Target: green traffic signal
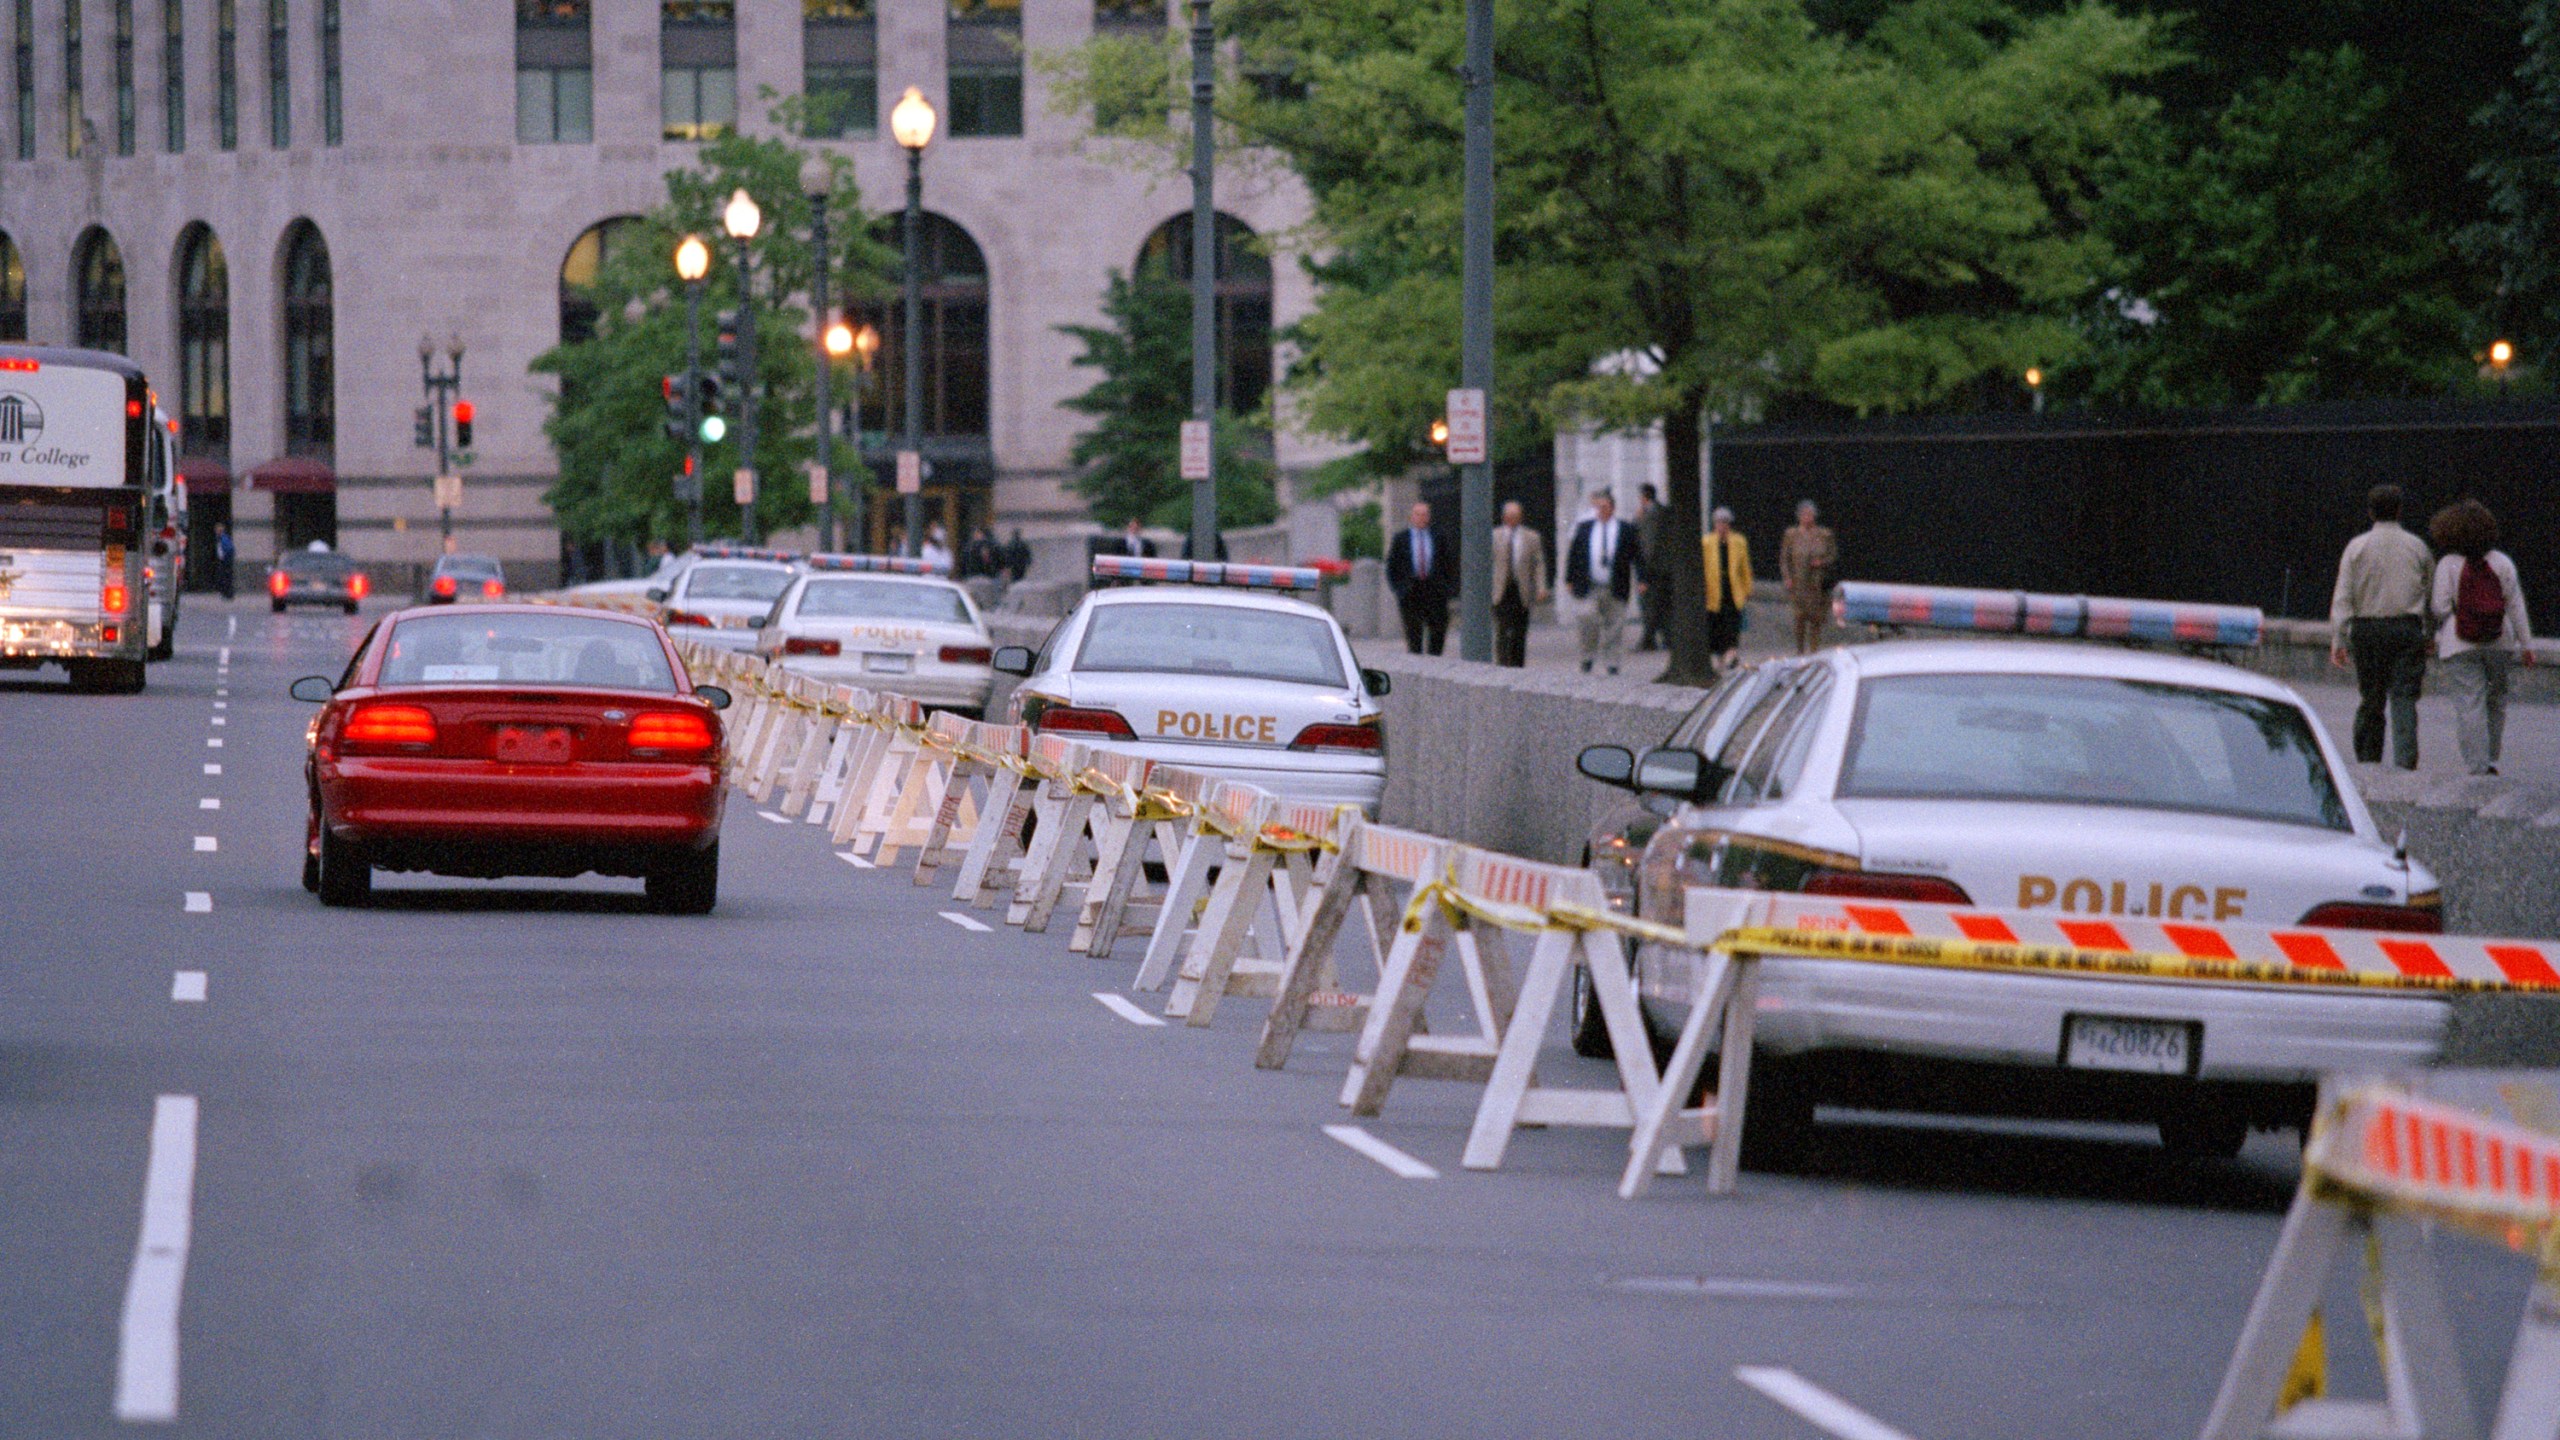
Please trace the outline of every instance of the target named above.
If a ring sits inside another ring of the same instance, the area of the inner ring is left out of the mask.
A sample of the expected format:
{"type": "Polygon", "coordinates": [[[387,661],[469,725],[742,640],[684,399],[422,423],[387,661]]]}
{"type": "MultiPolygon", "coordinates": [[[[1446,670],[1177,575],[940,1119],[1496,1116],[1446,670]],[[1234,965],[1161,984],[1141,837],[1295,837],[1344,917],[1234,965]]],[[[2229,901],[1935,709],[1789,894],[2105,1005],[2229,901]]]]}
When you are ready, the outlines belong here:
{"type": "Polygon", "coordinates": [[[717,444],[724,438],[727,431],[727,423],[724,418],[718,415],[708,415],[702,418],[700,432],[703,442],[707,444],[717,444]]]}

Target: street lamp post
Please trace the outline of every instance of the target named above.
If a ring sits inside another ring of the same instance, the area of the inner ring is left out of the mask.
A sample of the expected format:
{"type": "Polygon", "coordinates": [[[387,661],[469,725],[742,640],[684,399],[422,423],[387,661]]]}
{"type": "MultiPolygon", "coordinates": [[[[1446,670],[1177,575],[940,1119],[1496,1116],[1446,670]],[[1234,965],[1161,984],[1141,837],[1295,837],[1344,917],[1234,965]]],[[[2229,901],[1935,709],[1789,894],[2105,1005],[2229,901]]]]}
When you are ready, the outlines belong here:
{"type": "Polygon", "coordinates": [[[834,358],[842,353],[834,345],[836,326],[832,321],[829,300],[830,269],[828,223],[830,168],[822,155],[812,153],[802,165],[802,188],[811,205],[813,234],[812,309],[820,344],[815,380],[815,407],[816,419],[813,498],[823,497],[822,548],[832,552],[839,548],[837,489],[830,466],[832,424],[831,383],[834,358]]]}
{"type": "Polygon", "coordinates": [[[756,350],[756,320],[753,309],[751,244],[761,228],[761,210],[743,187],[736,189],[723,210],[723,231],[736,241],[740,292],[738,314],[740,463],[736,477],[741,515],[742,539],[752,545],[759,539],[755,510],[757,494],[756,469],[758,364],[756,350]]]}
{"type": "Polygon", "coordinates": [[[449,550],[452,537],[452,506],[446,502],[444,477],[451,473],[452,402],[458,391],[464,344],[458,332],[450,336],[445,349],[449,368],[439,375],[432,366],[436,346],[431,338],[423,333],[418,346],[423,388],[434,411],[435,439],[437,453],[436,496],[440,522],[440,548],[449,550]]]}
{"type": "Polygon", "coordinates": [[[1215,425],[1216,371],[1214,289],[1216,250],[1214,203],[1214,37],[1209,0],[1191,0],[1191,93],[1193,214],[1191,270],[1192,324],[1192,417],[1209,432],[1205,468],[1194,480],[1190,554],[1198,560],[1215,559],[1217,530],[1215,425]]]}
{"type": "Polygon", "coordinates": [[[1460,657],[1486,663],[1493,659],[1491,604],[1494,470],[1490,461],[1494,376],[1493,297],[1494,235],[1493,83],[1494,79],[1493,0],[1466,0],[1464,25],[1461,385],[1483,397],[1486,437],[1485,458],[1462,466],[1460,501],[1460,657]]]}
{"type": "Polygon", "coordinates": [[[702,540],[702,392],[699,356],[699,315],[703,284],[711,263],[710,249],[698,236],[687,234],[679,244],[674,255],[675,270],[686,286],[687,306],[686,375],[686,415],[688,458],[680,496],[687,503],[688,551],[699,547],[702,540]]]}
{"type": "Polygon", "coordinates": [[[905,554],[920,554],[923,526],[923,504],[921,495],[923,379],[921,360],[922,304],[920,284],[921,158],[934,135],[938,113],[917,87],[908,86],[890,116],[893,139],[906,151],[908,163],[903,222],[903,291],[904,451],[899,458],[899,487],[904,492],[905,554]]]}
{"type": "Polygon", "coordinates": [[[849,435],[854,452],[853,477],[843,486],[847,499],[845,539],[848,548],[867,544],[867,501],[871,478],[869,464],[862,451],[863,390],[881,340],[877,329],[868,323],[856,328],[839,319],[828,327],[824,337],[824,350],[834,361],[853,355],[857,368],[850,390],[849,435]]]}

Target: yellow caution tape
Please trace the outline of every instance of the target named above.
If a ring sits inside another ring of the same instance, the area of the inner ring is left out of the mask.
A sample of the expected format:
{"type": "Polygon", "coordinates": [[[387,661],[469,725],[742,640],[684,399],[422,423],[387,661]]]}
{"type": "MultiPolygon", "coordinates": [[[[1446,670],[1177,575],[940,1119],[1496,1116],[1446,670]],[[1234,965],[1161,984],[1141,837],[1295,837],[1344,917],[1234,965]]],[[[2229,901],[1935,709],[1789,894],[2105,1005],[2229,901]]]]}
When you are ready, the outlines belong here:
{"type": "Polygon", "coordinates": [[[1560,926],[1580,930],[1607,930],[1642,941],[1685,949],[1694,947],[1685,930],[1612,911],[1563,902],[1550,907],[1549,913],[1560,926]]]}
{"type": "Polygon", "coordinates": [[[2314,985],[2340,988],[2471,993],[2554,989],[2527,983],[2314,968],[2282,963],[1934,938],[1756,926],[1727,932],[1713,943],[1717,950],[1766,956],[1841,959],[1931,967],[2090,974],[2132,979],[2199,980],[2251,984],[2314,985]]]}

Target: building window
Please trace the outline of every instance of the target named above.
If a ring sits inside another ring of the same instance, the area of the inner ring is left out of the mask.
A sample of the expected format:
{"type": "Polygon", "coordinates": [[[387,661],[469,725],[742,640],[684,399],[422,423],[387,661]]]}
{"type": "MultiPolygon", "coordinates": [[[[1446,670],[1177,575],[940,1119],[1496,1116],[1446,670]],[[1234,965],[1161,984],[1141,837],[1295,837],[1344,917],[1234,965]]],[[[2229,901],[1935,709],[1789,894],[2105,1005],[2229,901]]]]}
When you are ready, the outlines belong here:
{"type": "MultiPolygon", "coordinates": [[[[1249,413],[1260,405],[1270,385],[1272,370],[1273,277],[1269,257],[1253,246],[1254,231],[1232,216],[1219,212],[1215,217],[1216,254],[1212,280],[1218,365],[1217,404],[1230,413],[1249,413]]],[[[1188,287],[1191,281],[1193,244],[1192,217],[1186,213],[1163,222],[1142,243],[1135,269],[1153,272],[1188,287]]]]}
{"type": "Polygon", "coordinates": [[[65,69],[64,117],[65,121],[65,152],[71,158],[78,159],[84,154],[85,102],[83,79],[85,66],[83,5],[77,0],[71,0],[65,5],[63,22],[65,69]]]}
{"type": "Polygon", "coordinates": [[[13,61],[16,155],[19,160],[32,160],[36,153],[36,111],[33,0],[15,0],[14,12],[13,61]]]}
{"type": "Polygon", "coordinates": [[[12,238],[0,231],[0,340],[22,341],[28,338],[26,300],[26,279],[21,255],[12,238]]]}
{"type": "Polygon", "coordinates": [[[343,140],[343,95],[341,69],[341,0],[322,0],[320,22],[322,73],[323,139],[325,146],[338,147],[343,140]]]}
{"type": "Polygon", "coordinates": [[[727,133],[735,126],[737,114],[736,37],[733,0],[661,0],[661,82],[662,138],[673,141],[704,141],[727,133]]]}
{"type": "Polygon", "coordinates": [[[186,143],[186,123],[183,52],[184,32],[184,0],[163,0],[163,44],[162,53],[165,151],[172,154],[183,153],[186,143]]]}
{"type": "Polygon", "coordinates": [[[83,235],[74,251],[74,344],[80,347],[123,353],[127,342],[125,271],[119,248],[104,229],[92,228],[83,235]]]}
{"type": "Polygon", "coordinates": [[[226,152],[236,150],[238,140],[237,20],[235,0],[216,0],[216,44],[215,48],[217,141],[220,149],[226,152]]]}
{"type": "Polygon", "coordinates": [[[287,453],[332,458],[334,445],[334,385],[332,281],[328,251],[320,232],[309,220],[296,221],[288,236],[284,262],[284,385],[287,453]]]}
{"type": "Polygon", "coordinates": [[[639,217],[624,216],[605,219],[581,233],[569,248],[560,268],[559,289],[560,338],[563,344],[576,344],[596,337],[600,316],[594,290],[604,262],[630,239],[639,217]]]}
{"type": "Polygon", "coordinates": [[[948,0],[948,48],[947,103],[950,134],[955,137],[984,136],[1018,136],[1023,134],[1021,0],[948,0]]]}
{"type": "Polygon", "coordinates": [[[588,0],[517,0],[516,58],[517,102],[517,141],[522,144],[589,143],[593,140],[591,30],[588,0]]]}
{"type": "Polygon", "coordinates": [[[229,456],[228,288],[227,267],[221,245],[209,227],[197,222],[182,233],[179,244],[178,320],[181,446],[186,455],[229,456]]]}
{"type": "Polygon", "coordinates": [[[267,0],[267,30],[266,53],[271,147],[280,149],[290,146],[291,118],[289,71],[289,0],[267,0]]]}
{"type": "Polygon", "coordinates": [[[878,106],[877,29],[872,0],[804,0],[804,94],[807,107],[806,134],[820,138],[871,138],[876,134],[878,106]]]}
{"type": "MultiPolygon", "coordinates": [[[[922,305],[923,433],[933,436],[984,436],[989,428],[988,276],[982,251],[963,228],[942,216],[928,212],[920,217],[918,274],[922,305]]],[[[902,433],[905,425],[902,277],[878,299],[862,308],[884,339],[873,370],[863,379],[865,415],[879,414],[888,433],[902,433]]],[[[902,220],[893,213],[881,222],[877,238],[903,254],[902,220]]]]}
{"type": "Polygon", "coordinates": [[[129,157],[135,153],[137,120],[134,68],[134,0],[114,0],[114,48],[113,57],[117,134],[116,154],[129,157]]]}

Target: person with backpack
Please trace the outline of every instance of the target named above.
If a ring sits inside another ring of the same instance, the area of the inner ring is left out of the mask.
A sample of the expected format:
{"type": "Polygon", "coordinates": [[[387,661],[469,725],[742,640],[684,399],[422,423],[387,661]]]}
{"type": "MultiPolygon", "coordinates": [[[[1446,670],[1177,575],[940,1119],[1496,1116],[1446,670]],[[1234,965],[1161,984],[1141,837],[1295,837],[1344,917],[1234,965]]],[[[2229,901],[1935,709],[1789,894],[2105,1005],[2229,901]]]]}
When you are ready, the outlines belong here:
{"type": "Polygon", "coordinates": [[[2430,525],[2431,538],[2442,555],[2432,575],[2432,610],[2442,617],[2437,636],[2438,657],[2455,701],[2459,750],[2470,775],[2496,775],[2501,751],[2510,665],[2534,663],[2529,620],[2513,560],[2495,547],[2498,529],[2494,515],[2477,499],[2465,499],[2438,511],[2430,525]]]}

